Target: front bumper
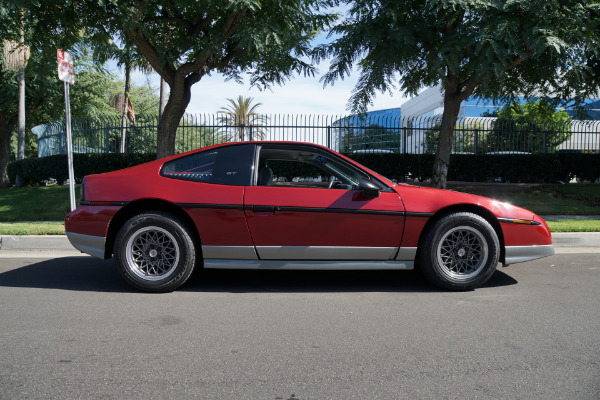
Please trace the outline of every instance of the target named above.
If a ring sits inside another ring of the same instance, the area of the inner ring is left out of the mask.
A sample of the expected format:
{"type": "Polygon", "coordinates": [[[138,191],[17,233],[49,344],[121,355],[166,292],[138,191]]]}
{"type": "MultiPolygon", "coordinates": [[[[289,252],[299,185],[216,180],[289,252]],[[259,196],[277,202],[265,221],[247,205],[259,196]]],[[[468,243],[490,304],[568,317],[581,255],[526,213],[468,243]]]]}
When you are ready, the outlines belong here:
{"type": "Polygon", "coordinates": [[[71,232],[66,232],[67,237],[73,246],[74,247],[82,252],[93,256],[101,259],[105,259],[105,246],[106,238],[101,236],[95,236],[71,232]]]}
{"type": "Polygon", "coordinates": [[[516,263],[525,262],[545,257],[550,256],[555,254],[554,247],[553,245],[532,245],[528,246],[505,246],[505,260],[504,264],[505,266],[516,263]]]}

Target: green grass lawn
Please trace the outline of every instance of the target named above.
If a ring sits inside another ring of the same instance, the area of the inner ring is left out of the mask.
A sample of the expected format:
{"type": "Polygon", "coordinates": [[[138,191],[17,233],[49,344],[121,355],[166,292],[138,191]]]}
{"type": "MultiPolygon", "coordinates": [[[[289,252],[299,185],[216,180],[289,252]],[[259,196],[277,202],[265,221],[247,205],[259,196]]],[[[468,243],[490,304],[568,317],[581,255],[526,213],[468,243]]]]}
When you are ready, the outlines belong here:
{"type": "Polygon", "coordinates": [[[65,233],[64,222],[0,222],[0,235],[64,235],[65,233]]]}
{"type": "MultiPolygon", "coordinates": [[[[22,223],[8,222],[0,223],[0,235],[63,235],[65,232],[63,222],[26,222],[22,223]]],[[[600,232],[600,219],[595,220],[559,220],[547,221],[552,232],[600,232]]]]}
{"type": "Polygon", "coordinates": [[[475,194],[507,202],[530,210],[539,215],[596,215],[600,216],[600,184],[546,184],[542,185],[530,184],[479,184],[455,183],[449,185],[449,189],[475,194]]]}
{"type": "MultiPolygon", "coordinates": [[[[600,232],[600,184],[537,185],[469,184],[462,183],[449,186],[452,189],[490,197],[526,208],[540,215],[598,215],[598,219],[590,220],[569,220],[547,221],[553,232],[600,232]]],[[[69,186],[55,186],[47,186],[0,189],[0,235],[17,234],[64,234],[63,219],[69,211],[69,186]],[[17,223],[13,222],[34,221],[37,223],[17,223]],[[43,225],[37,221],[47,221],[43,225]]],[[[79,199],[79,186],[75,194],[79,199]]]]}
{"type": "Polygon", "coordinates": [[[600,232],[600,219],[590,220],[580,220],[567,219],[563,220],[546,221],[552,233],[553,232],[600,232]]]}
{"type": "MultiPolygon", "coordinates": [[[[0,222],[29,221],[62,221],[70,211],[69,186],[51,186],[25,187],[18,188],[0,189],[0,222]]],[[[76,200],[79,200],[79,187],[76,187],[76,200]]]]}
{"type": "Polygon", "coordinates": [[[599,215],[600,219],[600,185],[594,184],[568,184],[566,185],[543,185],[515,195],[512,199],[511,203],[531,210],[540,215],[599,215]]]}

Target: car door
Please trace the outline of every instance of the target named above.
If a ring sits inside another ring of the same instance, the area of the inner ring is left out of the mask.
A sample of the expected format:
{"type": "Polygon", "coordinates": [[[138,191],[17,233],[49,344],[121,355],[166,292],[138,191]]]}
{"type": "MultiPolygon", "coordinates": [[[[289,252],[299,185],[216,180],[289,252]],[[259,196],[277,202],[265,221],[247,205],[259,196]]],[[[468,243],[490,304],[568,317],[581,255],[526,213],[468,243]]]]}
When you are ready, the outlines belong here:
{"type": "Polygon", "coordinates": [[[333,153],[315,146],[299,147],[290,145],[272,144],[260,146],[255,184],[246,188],[244,198],[244,208],[249,229],[260,260],[394,260],[401,241],[404,223],[404,209],[398,194],[382,186],[377,197],[368,197],[358,188],[359,180],[371,178],[368,173],[360,170],[333,153]]]}
{"type": "Polygon", "coordinates": [[[166,162],[161,171],[161,176],[166,178],[159,189],[164,192],[163,197],[180,207],[190,216],[198,231],[202,247],[202,255],[204,259],[256,259],[257,255],[247,227],[243,205],[245,187],[251,185],[253,176],[253,165],[255,158],[255,144],[240,143],[230,145],[213,147],[166,162]]]}

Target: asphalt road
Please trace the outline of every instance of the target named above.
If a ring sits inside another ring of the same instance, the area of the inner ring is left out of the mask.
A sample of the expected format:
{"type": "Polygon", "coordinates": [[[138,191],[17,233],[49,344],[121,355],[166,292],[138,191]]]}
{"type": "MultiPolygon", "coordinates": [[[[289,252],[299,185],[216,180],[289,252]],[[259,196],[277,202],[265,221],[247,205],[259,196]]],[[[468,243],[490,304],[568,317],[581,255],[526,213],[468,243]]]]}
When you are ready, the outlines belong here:
{"type": "Polygon", "coordinates": [[[566,254],[500,269],[486,286],[472,292],[456,293],[435,290],[415,272],[301,272],[203,271],[174,294],[145,294],[132,291],[121,281],[111,261],[100,261],[87,256],[49,259],[0,259],[0,399],[169,399],[173,398],[302,400],[323,399],[600,399],[600,264],[597,254],[566,254]]]}

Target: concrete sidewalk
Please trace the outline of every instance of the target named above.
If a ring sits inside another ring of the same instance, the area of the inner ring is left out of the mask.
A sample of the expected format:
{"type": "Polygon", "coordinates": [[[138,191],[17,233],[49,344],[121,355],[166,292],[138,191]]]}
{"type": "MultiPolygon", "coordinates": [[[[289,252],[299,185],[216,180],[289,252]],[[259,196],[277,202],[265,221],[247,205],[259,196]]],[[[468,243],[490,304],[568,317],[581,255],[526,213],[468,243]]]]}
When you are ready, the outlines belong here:
{"type": "Polygon", "coordinates": [[[68,251],[72,250],[77,251],[69,242],[66,235],[6,235],[4,236],[0,236],[0,250],[17,250],[22,251],[26,250],[41,251],[47,250],[68,251]]]}
{"type": "MultiPolygon", "coordinates": [[[[25,252],[29,251],[36,252],[71,252],[80,253],[73,248],[65,235],[25,235],[21,236],[13,235],[7,235],[5,236],[0,236],[0,253],[7,252],[25,252]]],[[[594,232],[592,233],[554,233],[553,236],[554,245],[557,253],[600,253],[600,232],[594,232]]]]}

